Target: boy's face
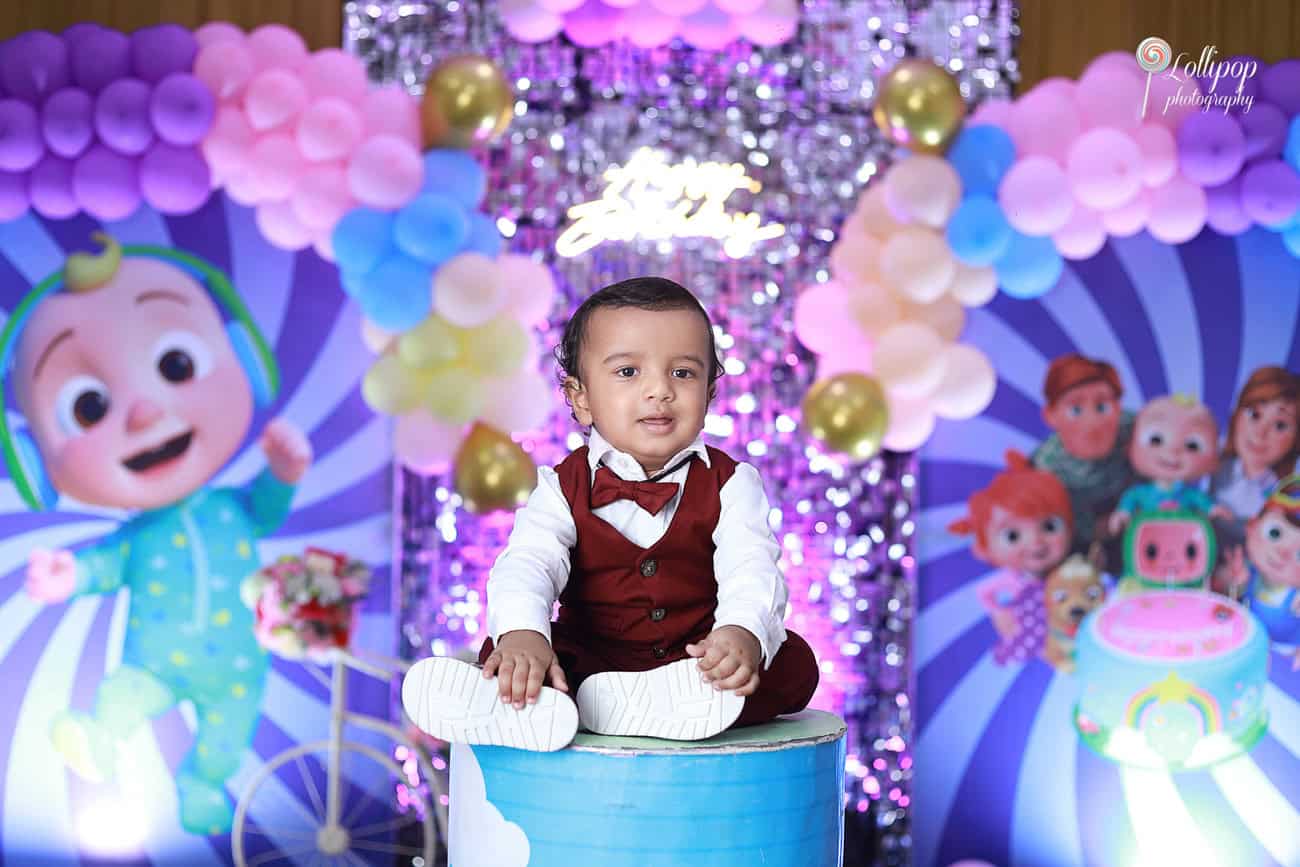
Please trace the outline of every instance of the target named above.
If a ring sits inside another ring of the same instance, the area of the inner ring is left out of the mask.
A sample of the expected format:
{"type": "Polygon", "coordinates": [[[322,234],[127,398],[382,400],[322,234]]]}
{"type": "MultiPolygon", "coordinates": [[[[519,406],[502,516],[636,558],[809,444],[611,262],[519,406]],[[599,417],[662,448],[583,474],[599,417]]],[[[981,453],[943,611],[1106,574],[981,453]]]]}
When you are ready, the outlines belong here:
{"type": "Polygon", "coordinates": [[[1203,407],[1181,405],[1172,401],[1158,400],[1146,405],[1137,419],[1130,449],[1130,462],[1138,473],[1154,481],[1165,482],[1183,481],[1199,478],[1213,471],[1217,463],[1217,431],[1215,421],[1203,407]]]}
{"type": "Polygon", "coordinates": [[[191,277],[167,263],[146,259],[126,259],[110,284],[84,293],[58,292],[42,302],[23,331],[15,359],[15,391],[55,489],[84,503],[130,509],[150,509],[174,503],[203,486],[239,447],[252,419],[252,397],[247,377],[235,355],[218,312],[205,290],[191,277]]]}
{"type": "Polygon", "coordinates": [[[1044,421],[1060,435],[1062,444],[1068,453],[1081,460],[1099,460],[1111,453],[1115,446],[1120,424],[1120,410],[1114,391],[1109,384],[1100,380],[1081,384],[1067,390],[1051,405],[1043,410],[1044,421]]]}
{"type": "Polygon", "coordinates": [[[1292,524],[1278,508],[1268,508],[1261,514],[1248,522],[1246,546],[1249,559],[1270,584],[1296,587],[1300,587],[1300,529],[1292,524]]]}
{"type": "Polygon", "coordinates": [[[634,457],[650,475],[665,467],[665,463],[694,440],[703,428],[708,402],[710,345],[708,329],[702,313],[688,309],[654,311],[632,307],[599,307],[588,320],[579,358],[581,382],[570,379],[567,385],[576,418],[582,424],[595,427],[612,446],[634,457]]]}

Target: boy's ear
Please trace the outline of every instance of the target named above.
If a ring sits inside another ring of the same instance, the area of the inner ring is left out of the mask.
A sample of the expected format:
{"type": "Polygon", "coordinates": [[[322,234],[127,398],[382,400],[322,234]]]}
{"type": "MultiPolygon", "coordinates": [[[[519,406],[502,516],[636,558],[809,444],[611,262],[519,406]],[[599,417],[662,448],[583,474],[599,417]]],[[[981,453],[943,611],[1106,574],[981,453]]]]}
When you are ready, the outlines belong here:
{"type": "Polygon", "coordinates": [[[563,389],[573,411],[575,417],[579,423],[585,426],[591,426],[592,418],[588,404],[587,393],[578,379],[572,376],[567,376],[563,384],[563,389]]]}

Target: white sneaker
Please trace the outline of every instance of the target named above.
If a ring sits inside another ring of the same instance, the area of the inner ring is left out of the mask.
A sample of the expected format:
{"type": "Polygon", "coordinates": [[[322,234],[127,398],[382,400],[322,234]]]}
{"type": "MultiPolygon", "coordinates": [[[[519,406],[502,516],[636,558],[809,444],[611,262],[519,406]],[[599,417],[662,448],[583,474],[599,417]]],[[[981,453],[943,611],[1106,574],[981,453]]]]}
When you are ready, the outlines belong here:
{"type": "Polygon", "coordinates": [[[543,686],[537,701],[521,710],[501,701],[496,678],[485,679],[479,666],[449,658],[435,657],[418,661],[405,676],[402,686],[402,702],[407,714],[420,729],[437,738],[453,743],[498,745],[543,752],[559,750],[571,743],[577,730],[578,716],[574,702],[563,692],[543,686]]]}
{"type": "Polygon", "coordinates": [[[675,740],[697,740],[710,737],[728,728],[740,715],[745,701],[732,690],[715,690],[711,684],[702,682],[697,660],[692,658],[678,661],[646,672],[605,672],[590,676],[580,686],[577,696],[579,718],[585,728],[597,734],[653,737],[675,740]]]}

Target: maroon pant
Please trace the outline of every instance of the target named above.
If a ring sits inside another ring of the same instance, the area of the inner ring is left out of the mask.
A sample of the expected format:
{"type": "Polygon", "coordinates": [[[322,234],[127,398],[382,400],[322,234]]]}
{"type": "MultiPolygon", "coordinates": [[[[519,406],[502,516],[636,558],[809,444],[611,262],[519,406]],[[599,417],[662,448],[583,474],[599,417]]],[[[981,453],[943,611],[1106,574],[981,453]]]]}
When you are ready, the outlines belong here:
{"type": "MultiPolygon", "coordinates": [[[[768,668],[759,672],[759,686],[755,693],[746,697],[742,711],[734,726],[744,726],[765,722],[778,715],[797,712],[805,708],[811,699],[819,681],[819,669],[813,652],[805,640],[794,632],[787,631],[787,637],[768,668]]],[[[628,659],[616,648],[578,633],[564,623],[554,622],[552,626],[552,644],[570,687],[570,695],[574,695],[582,681],[590,675],[606,671],[646,671],[689,656],[683,652],[646,664],[637,658],[628,659]]],[[[488,637],[480,651],[479,660],[481,665],[493,651],[493,640],[488,637]]]]}

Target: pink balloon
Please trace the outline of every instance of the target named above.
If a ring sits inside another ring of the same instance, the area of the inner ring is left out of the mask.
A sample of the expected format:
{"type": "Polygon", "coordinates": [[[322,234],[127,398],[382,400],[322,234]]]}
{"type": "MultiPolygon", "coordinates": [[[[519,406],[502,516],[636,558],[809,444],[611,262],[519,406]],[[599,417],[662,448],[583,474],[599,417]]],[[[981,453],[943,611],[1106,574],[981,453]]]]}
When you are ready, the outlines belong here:
{"type": "Polygon", "coordinates": [[[342,216],[357,205],[349,190],[346,172],[341,163],[331,163],[313,167],[304,173],[291,200],[295,216],[302,225],[313,231],[332,230],[342,216]]]}
{"type": "Polygon", "coordinates": [[[28,177],[28,191],[32,208],[47,219],[66,219],[78,213],[80,207],[73,190],[74,161],[50,154],[45,156],[33,169],[28,177]]]}
{"type": "Polygon", "coordinates": [[[298,122],[295,138],[304,157],[313,161],[322,161],[342,159],[350,155],[362,139],[364,130],[361,116],[354,107],[341,99],[323,98],[307,106],[298,122]]]}
{"type": "Polygon", "coordinates": [[[681,20],[680,34],[687,43],[703,50],[719,50],[734,41],[739,36],[739,27],[734,17],[713,5],[709,5],[681,20]]]}
{"type": "Polygon", "coordinates": [[[514,316],[527,327],[544,324],[549,317],[554,301],[556,290],[554,279],[549,268],[526,255],[508,254],[497,258],[497,265],[503,282],[508,287],[509,297],[507,304],[514,316]]]}
{"type": "Polygon", "coordinates": [[[796,299],[794,315],[795,336],[811,351],[819,353],[831,352],[837,347],[860,346],[867,339],[853,316],[848,289],[834,281],[814,285],[802,291],[796,299]]]}
{"type": "Polygon", "coordinates": [[[73,172],[73,190],[80,205],[91,216],[104,222],[123,219],[133,214],[141,202],[136,160],[116,152],[101,144],[95,144],[76,160],[73,172]]]}
{"type": "Polygon", "coordinates": [[[397,417],[394,427],[393,446],[395,455],[410,471],[423,475],[431,475],[445,469],[459,448],[464,435],[464,425],[444,423],[422,409],[397,417]]]}
{"type": "Polygon", "coordinates": [[[255,72],[255,60],[245,40],[232,40],[211,43],[201,48],[195,60],[194,74],[210,88],[220,102],[237,99],[255,72]]]}
{"type": "Polygon", "coordinates": [[[815,379],[820,380],[849,372],[866,373],[872,372],[872,347],[870,341],[863,341],[843,347],[833,347],[830,351],[818,354],[815,366],[815,379]]]}
{"type": "Polygon", "coordinates": [[[666,13],[680,18],[698,11],[707,5],[708,0],[648,0],[652,5],[666,13]]]}
{"type": "Polygon", "coordinates": [[[1052,238],[1062,256],[1072,259],[1084,259],[1095,255],[1105,244],[1107,233],[1100,216],[1096,212],[1076,203],[1067,223],[1054,233],[1052,238]]]}
{"type": "Polygon", "coordinates": [[[1151,211],[1147,228],[1150,234],[1158,240],[1168,244],[1179,244],[1190,240],[1198,234],[1205,225],[1207,214],[1206,194],[1203,188],[1180,175],[1176,176],[1164,185],[1151,190],[1151,211]]]}
{"type": "Polygon", "coordinates": [[[1098,127],[1084,133],[1068,151],[1067,171],[1074,196],[1082,203],[1096,210],[1108,210],[1131,199],[1142,185],[1144,166],[1141,152],[1132,138],[1115,129],[1098,127]]]}
{"type": "Polygon", "coordinates": [[[1091,69],[1081,78],[1075,94],[1085,127],[1106,126],[1128,131],[1138,126],[1141,121],[1140,114],[1144,83],[1127,70],[1121,68],[1104,66],[1091,69]]]}
{"type": "Polygon", "coordinates": [[[1143,166],[1143,183],[1148,186],[1159,186],[1171,179],[1177,170],[1177,149],[1174,137],[1168,128],[1154,123],[1144,123],[1131,133],[1142,154],[1143,166]]]}
{"type": "Polygon", "coordinates": [[[322,259],[333,264],[336,260],[332,242],[332,231],[328,230],[321,230],[313,239],[312,244],[313,248],[322,259]]]}
{"type": "Polygon", "coordinates": [[[1057,162],[1045,156],[1030,156],[1016,162],[1007,172],[999,185],[998,200],[1008,221],[1014,228],[1027,235],[1050,235],[1066,225],[1074,206],[1067,177],[1057,162]]]}
{"type": "Polygon", "coordinates": [[[502,18],[509,33],[521,42],[534,43],[545,41],[557,35],[563,29],[563,19],[560,14],[534,3],[530,0],[517,0],[510,2],[503,0],[500,6],[502,18]]]}
{"type": "Polygon", "coordinates": [[[1008,100],[995,98],[987,100],[981,103],[967,122],[967,126],[982,125],[993,125],[1005,129],[1009,128],[1014,104],[1008,100]]]}
{"type": "Polygon", "coordinates": [[[328,48],[316,52],[309,56],[300,72],[310,97],[317,99],[328,97],[355,104],[365,99],[370,87],[365,69],[359,57],[336,48],[328,48]]]}
{"type": "Polygon", "coordinates": [[[1062,81],[1050,80],[1039,85],[1013,104],[1007,129],[1016,145],[1017,154],[1022,156],[1033,155],[1045,156],[1063,163],[1071,144],[1078,138],[1081,127],[1078,105],[1075,100],[1073,85],[1062,81]]]}
{"type": "Polygon", "coordinates": [[[307,57],[307,47],[301,36],[289,28],[276,24],[265,24],[249,33],[248,44],[258,70],[277,68],[293,69],[304,63],[307,57]]]}
{"type": "Polygon", "coordinates": [[[313,233],[298,221],[289,202],[260,203],[256,211],[256,222],[267,241],[280,248],[290,250],[301,250],[312,243],[313,233]]]}
{"type": "Polygon", "coordinates": [[[242,41],[246,38],[243,29],[231,23],[222,21],[214,21],[203,24],[193,33],[200,49],[212,44],[230,41],[242,41]]]}
{"type": "Polygon", "coordinates": [[[1151,208],[1150,190],[1143,188],[1129,201],[1102,213],[1100,218],[1108,233],[1117,237],[1128,237],[1136,234],[1146,227],[1151,208]]]}
{"type": "Polygon", "coordinates": [[[1126,51],[1111,51],[1103,54],[1092,60],[1083,72],[1083,77],[1101,69],[1117,69],[1127,73],[1133,77],[1145,81],[1145,74],[1138,64],[1134,52],[1126,51]]]}
{"type": "Polygon", "coordinates": [[[893,451],[908,452],[918,449],[926,442],[933,431],[935,423],[935,416],[927,398],[911,399],[890,392],[887,396],[889,412],[889,421],[886,433],[882,439],[882,447],[893,451]]]}
{"type": "Polygon", "coordinates": [[[1240,194],[1241,188],[1241,178],[1237,177],[1222,185],[1206,189],[1207,209],[1206,223],[1214,230],[1222,235],[1233,236],[1243,233],[1253,225],[1253,220],[1243,207],[1240,194]]]}
{"type": "MultiPolygon", "coordinates": [[[[1180,82],[1170,77],[1166,72],[1150,76],[1150,89],[1145,116],[1145,122],[1155,123],[1176,131],[1186,117],[1201,110],[1197,102],[1200,92],[1199,82],[1185,77],[1186,81],[1180,82]]],[[[1143,81],[1145,89],[1146,76],[1142,75],[1143,81]]]]}
{"type": "Polygon", "coordinates": [[[218,183],[224,177],[241,173],[246,169],[250,151],[255,140],[255,135],[242,110],[233,105],[228,104],[219,108],[210,131],[202,143],[202,150],[218,183]]]}
{"type": "Polygon", "coordinates": [[[347,170],[349,187],[354,197],[362,203],[381,209],[396,209],[410,201],[420,190],[424,173],[420,152],[408,142],[395,136],[382,135],[368,139],[361,144],[349,161],[347,170]]]}
{"type": "Polygon", "coordinates": [[[536,4],[541,8],[550,12],[562,15],[575,9],[582,5],[583,0],[536,0],[536,4]]]}
{"type": "Polygon", "coordinates": [[[221,179],[224,191],[229,199],[239,204],[250,207],[255,206],[261,201],[261,189],[248,171],[243,171],[221,179]]]}
{"type": "Polygon", "coordinates": [[[194,147],[181,147],[157,141],[141,160],[139,167],[140,188],[146,203],[163,214],[178,215],[188,214],[198,209],[208,198],[212,189],[210,170],[200,151],[194,147]]]}
{"type": "Polygon", "coordinates": [[[502,431],[519,432],[535,430],[544,424],[557,402],[557,387],[555,383],[535,370],[527,368],[506,377],[485,379],[482,386],[489,396],[480,416],[481,421],[502,431]]]}
{"type": "Polygon", "coordinates": [[[585,47],[594,47],[608,43],[618,36],[622,13],[598,0],[586,0],[582,6],[565,16],[565,32],[575,44],[585,47]]]}
{"type": "Polygon", "coordinates": [[[258,203],[284,200],[292,195],[305,169],[304,161],[292,138],[286,132],[275,132],[263,136],[256,141],[251,150],[246,170],[247,175],[258,191],[258,203]]]}
{"type": "Polygon", "coordinates": [[[757,45],[764,46],[772,46],[784,43],[794,37],[798,29],[800,6],[795,0],[767,0],[758,11],[740,17],[738,25],[741,36],[757,45]]]}
{"type": "Polygon", "coordinates": [[[398,85],[389,85],[371,91],[361,107],[363,122],[367,136],[391,135],[403,139],[417,148],[421,147],[421,125],[417,100],[398,85]]]}
{"type": "Polygon", "coordinates": [[[758,11],[764,4],[764,0],[714,0],[715,5],[722,11],[735,16],[742,16],[758,11]]]}
{"type": "Polygon", "coordinates": [[[624,27],[628,41],[639,47],[652,48],[667,44],[677,34],[680,24],[677,18],[662,11],[646,0],[626,10],[624,14],[624,27]]]}
{"type": "Polygon", "coordinates": [[[306,88],[300,76],[291,70],[275,68],[261,72],[249,82],[244,98],[244,107],[251,125],[257,131],[266,132],[294,120],[306,106],[308,97],[306,88]]]}

